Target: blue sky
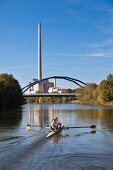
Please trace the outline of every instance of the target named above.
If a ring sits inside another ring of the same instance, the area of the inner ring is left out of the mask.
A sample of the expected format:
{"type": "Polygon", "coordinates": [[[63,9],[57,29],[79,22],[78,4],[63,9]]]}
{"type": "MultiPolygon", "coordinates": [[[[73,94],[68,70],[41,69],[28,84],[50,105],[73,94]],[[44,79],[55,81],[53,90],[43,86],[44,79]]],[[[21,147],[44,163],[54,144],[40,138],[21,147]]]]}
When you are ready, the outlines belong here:
{"type": "MultiPolygon", "coordinates": [[[[106,76],[113,73],[113,0],[0,0],[0,73],[4,73],[13,74],[15,78],[19,81],[22,87],[28,84],[33,78],[37,78],[38,73],[37,62],[37,30],[38,22],[41,22],[42,26],[42,56],[43,78],[56,75],[60,76],[67,76],[72,77],[78,79],[87,83],[93,82],[98,84],[101,80],[106,78],[106,76]]],[[[70,87],[74,88],[74,84],[62,81],[61,81],[60,85],[66,87],[66,88],[70,87]]]]}

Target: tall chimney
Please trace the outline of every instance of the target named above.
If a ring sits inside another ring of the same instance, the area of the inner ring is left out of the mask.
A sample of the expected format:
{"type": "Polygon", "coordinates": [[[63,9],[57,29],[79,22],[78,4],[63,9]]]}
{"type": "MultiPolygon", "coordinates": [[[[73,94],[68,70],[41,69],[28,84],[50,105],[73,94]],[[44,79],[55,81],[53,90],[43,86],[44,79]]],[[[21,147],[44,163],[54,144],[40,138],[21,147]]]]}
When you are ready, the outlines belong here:
{"type": "Polygon", "coordinates": [[[42,67],[41,54],[41,23],[38,23],[38,80],[41,80],[42,78],[42,67]]]}

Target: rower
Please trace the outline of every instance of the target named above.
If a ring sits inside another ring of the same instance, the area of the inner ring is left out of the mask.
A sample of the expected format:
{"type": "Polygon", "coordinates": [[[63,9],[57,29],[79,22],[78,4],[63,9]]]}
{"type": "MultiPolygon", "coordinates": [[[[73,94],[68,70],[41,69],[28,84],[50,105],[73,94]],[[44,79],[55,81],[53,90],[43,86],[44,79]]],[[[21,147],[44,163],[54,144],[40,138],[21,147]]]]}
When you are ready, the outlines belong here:
{"type": "Polygon", "coordinates": [[[50,126],[52,130],[58,130],[59,128],[59,126],[55,118],[54,117],[52,124],[51,122],[51,126],[50,126]]]}
{"type": "Polygon", "coordinates": [[[60,129],[62,124],[59,122],[58,117],[57,116],[56,118],[55,118],[57,123],[59,127],[60,129]]]}

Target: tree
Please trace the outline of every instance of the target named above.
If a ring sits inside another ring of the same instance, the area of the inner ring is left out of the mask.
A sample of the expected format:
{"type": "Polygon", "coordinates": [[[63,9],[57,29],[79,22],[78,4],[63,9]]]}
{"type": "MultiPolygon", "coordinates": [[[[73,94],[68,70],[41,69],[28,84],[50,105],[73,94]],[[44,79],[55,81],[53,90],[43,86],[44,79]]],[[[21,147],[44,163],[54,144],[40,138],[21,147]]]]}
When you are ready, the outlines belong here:
{"type": "Polygon", "coordinates": [[[81,87],[76,90],[76,93],[81,94],[76,97],[80,100],[81,103],[86,104],[94,104],[95,102],[94,97],[94,93],[97,87],[98,86],[94,83],[91,83],[87,84],[87,86],[81,87]]]}
{"type": "Polygon", "coordinates": [[[110,92],[109,100],[112,101],[113,101],[113,74],[109,74],[107,77],[107,81],[109,82],[109,94],[110,92]]]}
{"type": "Polygon", "coordinates": [[[107,81],[109,82],[112,87],[113,85],[113,74],[109,74],[107,77],[107,81]]]}
{"type": "Polygon", "coordinates": [[[23,103],[23,99],[21,87],[18,81],[14,78],[12,74],[8,75],[7,73],[2,73],[4,74],[0,74],[0,106],[5,107],[18,106],[22,104],[23,103]]]}
{"type": "Polygon", "coordinates": [[[113,99],[113,85],[112,87],[111,82],[108,81],[109,79],[105,80],[102,80],[100,83],[100,85],[98,85],[96,93],[97,93],[97,98],[99,103],[101,104],[105,104],[107,102],[111,102],[113,99]]]}

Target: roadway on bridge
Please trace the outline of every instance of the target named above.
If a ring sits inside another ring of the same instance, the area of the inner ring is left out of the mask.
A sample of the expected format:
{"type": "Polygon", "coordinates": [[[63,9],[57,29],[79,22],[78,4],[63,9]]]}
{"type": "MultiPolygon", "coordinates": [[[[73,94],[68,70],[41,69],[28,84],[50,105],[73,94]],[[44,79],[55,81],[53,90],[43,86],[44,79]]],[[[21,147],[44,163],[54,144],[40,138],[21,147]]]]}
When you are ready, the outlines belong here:
{"type": "Polygon", "coordinates": [[[76,97],[76,94],[72,93],[27,93],[22,95],[25,97],[76,97]]]}

